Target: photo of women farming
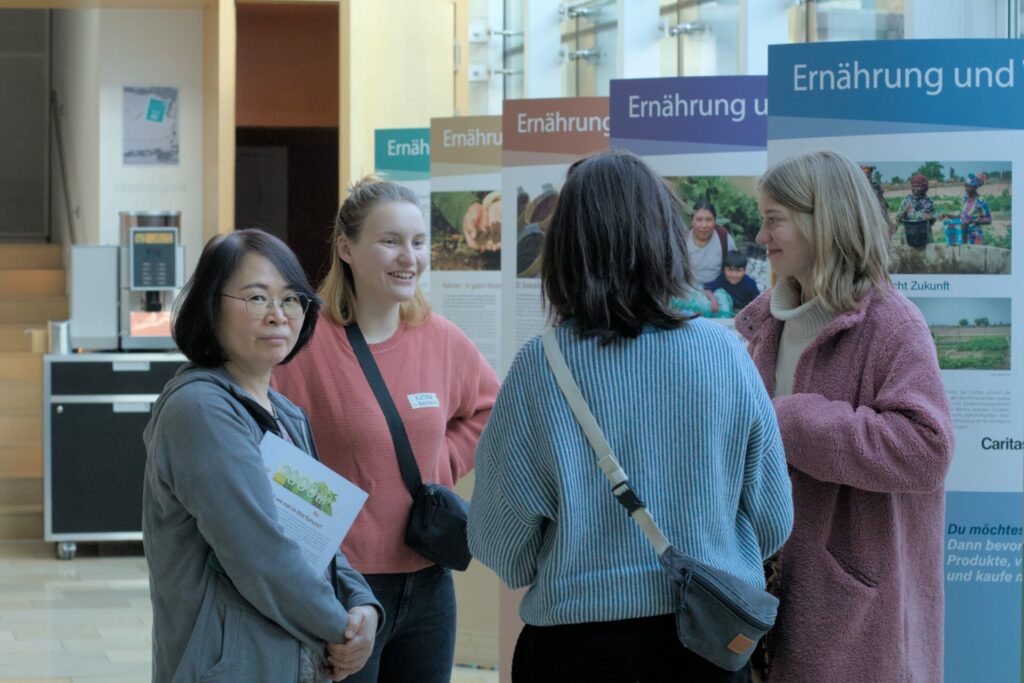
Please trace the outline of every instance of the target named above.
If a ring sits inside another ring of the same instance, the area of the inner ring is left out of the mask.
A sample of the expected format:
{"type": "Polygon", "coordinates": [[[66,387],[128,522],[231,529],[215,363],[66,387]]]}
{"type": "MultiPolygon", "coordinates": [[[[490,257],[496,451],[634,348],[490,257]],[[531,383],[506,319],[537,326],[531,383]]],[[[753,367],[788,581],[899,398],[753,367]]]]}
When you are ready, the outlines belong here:
{"type": "Polygon", "coordinates": [[[961,161],[926,161],[922,162],[863,162],[862,166],[875,186],[880,190],[894,228],[892,238],[893,250],[891,272],[911,274],[1010,274],[1012,232],[1011,221],[1011,162],[961,161]]]}

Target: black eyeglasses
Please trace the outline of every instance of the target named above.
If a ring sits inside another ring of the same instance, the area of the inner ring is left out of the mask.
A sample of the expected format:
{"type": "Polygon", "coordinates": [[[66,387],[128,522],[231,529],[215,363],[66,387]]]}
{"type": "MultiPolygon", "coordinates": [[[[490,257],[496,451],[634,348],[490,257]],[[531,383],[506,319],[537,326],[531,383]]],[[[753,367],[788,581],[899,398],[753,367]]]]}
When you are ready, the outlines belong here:
{"type": "Polygon", "coordinates": [[[255,319],[262,319],[271,311],[273,306],[278,306],[288,319],[299,319],[304,315],[310,303],[310,297],[300,293],[293,293],[279,299],[269,297],[264,294],[254,294],[244,298],[222,293],[223,296],[245,302],[247,312],[255,319]]]}

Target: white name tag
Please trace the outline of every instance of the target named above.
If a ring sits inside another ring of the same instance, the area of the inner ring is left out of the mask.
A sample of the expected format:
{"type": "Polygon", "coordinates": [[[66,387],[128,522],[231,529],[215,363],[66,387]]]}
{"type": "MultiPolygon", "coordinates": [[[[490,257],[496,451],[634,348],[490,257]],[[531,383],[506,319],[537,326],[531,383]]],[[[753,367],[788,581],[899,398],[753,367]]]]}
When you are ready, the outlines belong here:
{"type": "Polygon", "coordinates": [[[434,408],[441,407],[437,395],[434,393],[419,393],[417,394],[411,394],[407,396],[411,406],[413,409],[428,408],[434,408]]]}

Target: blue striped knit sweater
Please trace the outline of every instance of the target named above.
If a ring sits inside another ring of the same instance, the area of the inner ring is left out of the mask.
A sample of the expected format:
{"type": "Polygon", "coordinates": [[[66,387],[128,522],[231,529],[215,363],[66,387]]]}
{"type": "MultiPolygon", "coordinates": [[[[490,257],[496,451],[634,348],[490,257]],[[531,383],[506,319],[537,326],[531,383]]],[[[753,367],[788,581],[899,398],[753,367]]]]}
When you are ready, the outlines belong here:
{"type": "MultiPolygon", "coordinates": [[[[557,330],[560,346],[586,400],[636,490],[670,541],[683,551],[707,563],[727,570],[754,585],[763,586],[762,561],[782,545],[792,526],[791,489],[773,407],[752,362],[735,336],[717,324],[698,318],[677,331],[648,328],[640,337],[600,347],[595,339],[580,340],[566,325],[557,330]]],[[[539,337],[525,343],[511,366],[476,452],[476,484],[468,518],[471,553],[514,588],[529,586],[519,611],[524,622],[539,626],[635,618],[670,613],[674,609],[672,585],[643,534],[615,499],[547,364],[539,337]]]]}

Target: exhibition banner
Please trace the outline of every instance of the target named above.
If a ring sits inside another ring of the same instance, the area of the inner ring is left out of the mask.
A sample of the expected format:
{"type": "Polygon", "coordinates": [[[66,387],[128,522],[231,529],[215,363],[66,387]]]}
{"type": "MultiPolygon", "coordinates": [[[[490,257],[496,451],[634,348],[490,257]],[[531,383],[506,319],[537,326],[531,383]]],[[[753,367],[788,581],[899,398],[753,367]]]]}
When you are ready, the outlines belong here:
{"type": "Polygon", "coordinates": [[[500,355],[502,219],[502,127],[500,115],[432,119],[430,133],[433,147],[430,159],[430,192],[431,304],[434,309],[457,325],[475,343],[492,367],[498,368],[500,355]]]}
{"type": "MultiPolygon", "coordinates": [[[[380,176],[409,188],[416,194],[417,200],[424,217],[424,222],[429,230],[430,218],[429,186],[431,145],[430,145],[430,128],[400,128],[398,129],[376,129],[374,151],[375,173],[380,176]]],[[[430,291],[430,272],[429,267],[420,279],[420,286],[425,295],[430,291]]]]}
{"type": "Polygon", "coordinates": [[[503,205],[502,242],[506,246],[501,257],[502,287],[502,336],[500,374],[505,373],[521,344],[543,331],[546,320],[540,285],[541,246],[569,165],[584,157],[608,148],[609,136],[608,98],[602,97],[505,100],[503,109],[502,194],[510,200],[503,205]]]}
{"type": "Polygon", "coordinates": [[[403,128],[401,129],[375,129],[375,168],[377,173],[386,174],[389,179],[396,181],[429,181],[430,169],[430,128],[403,128]]]}
{"type": "Polygon", "coordinates": [[[957,447],[946,482],[945,557],[945,680],[952,682],[1021,680],[1022,564],[1022,487],[1024,476],[1024,340],[1013,330],[1024,314],[1024,257],[1013,241],[1012,225],[1024,218],[1012,198],[1023,190],[1014,164],[1024,160],[1024,44],[1021,40],[923,40],[858,42],[771,46],[769,52],[768,163],[811,150],[831,149],[845,154],[862,165],[894,223],[891,273],[895,286],[919,307],[930,329],[953,413],[957,447]]]}
{"type": "Polygon", "coordinates": [[[766,168],[767,114],[767,79],[763,76],[726,76],[612,80],[610,94],[611,146],[634,152],[667,179],[685,204],[688,242],[696,291],[678,305],[732,327],[735,315],[770,284],[770,272],[764,249],[754,242],[760,223],[755,192],[757,180],[766,168]]]}

